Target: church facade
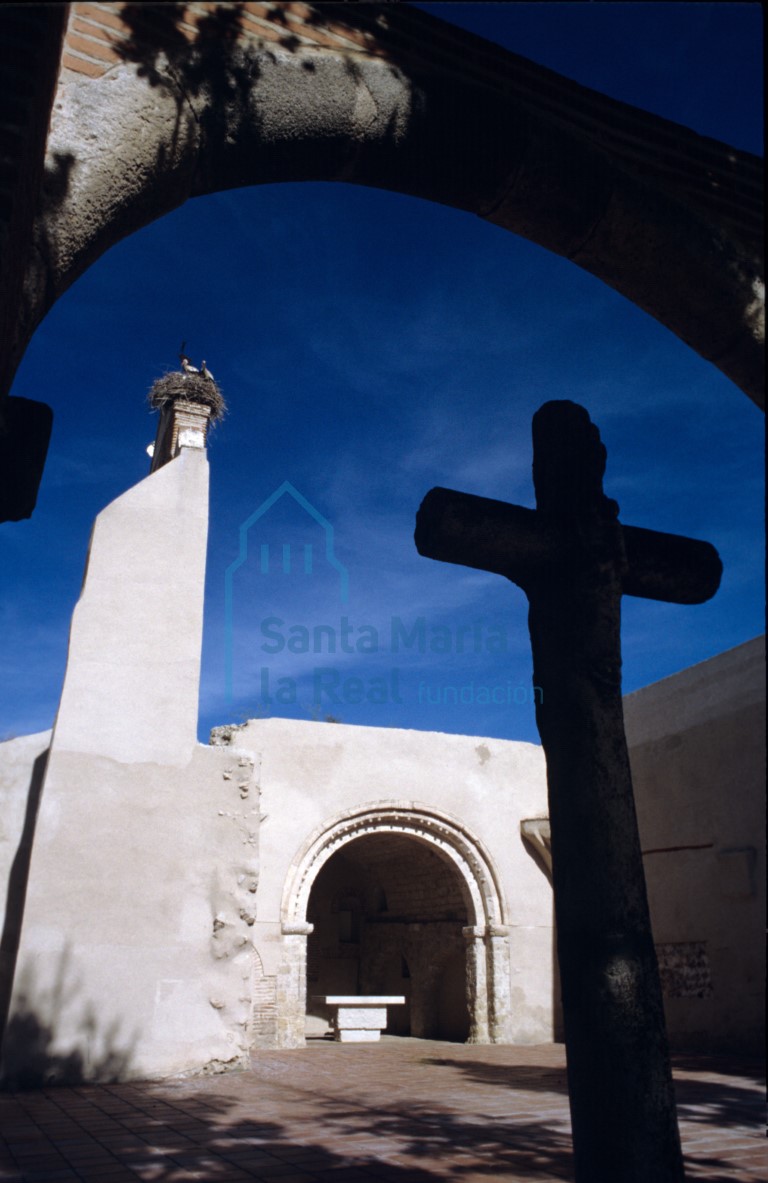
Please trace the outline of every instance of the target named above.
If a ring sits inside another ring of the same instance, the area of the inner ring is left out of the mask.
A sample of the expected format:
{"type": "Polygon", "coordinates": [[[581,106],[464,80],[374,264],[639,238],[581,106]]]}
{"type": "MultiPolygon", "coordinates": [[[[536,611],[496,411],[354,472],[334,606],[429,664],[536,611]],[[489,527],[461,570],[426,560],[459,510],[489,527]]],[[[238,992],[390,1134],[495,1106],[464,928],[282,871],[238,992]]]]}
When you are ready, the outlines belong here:
{"type": "MultiPolygon", "coordinates": [[[[73,616],[67,669],[54,730],[0,744],[0,883],[6,909],[0,961],[3,1078],[19,1082],[159,1078],[240,1066],[260,1048],[293,1048],[328,1031],[328,1015],[319,999],[330,994],[398,995],[407,1002],[389,1013],[391,1034],[472,1042],[541,1043],[561,1038],[544,758],[539,745],[473,737],[270,718],[216,729],[209,746],[196,741],[208,505],[207,409],[177,401],[164,408],[152,474],[106,508],[95,522],[81,597],[73,616]]],[[[760,638],[626,698],[625,713],[648,888],[671,1040],[678,1047],[750,1049],[761,1039],[764,968],[756,930],[764,924],[762,701],[763,645],[760,638]]]]}

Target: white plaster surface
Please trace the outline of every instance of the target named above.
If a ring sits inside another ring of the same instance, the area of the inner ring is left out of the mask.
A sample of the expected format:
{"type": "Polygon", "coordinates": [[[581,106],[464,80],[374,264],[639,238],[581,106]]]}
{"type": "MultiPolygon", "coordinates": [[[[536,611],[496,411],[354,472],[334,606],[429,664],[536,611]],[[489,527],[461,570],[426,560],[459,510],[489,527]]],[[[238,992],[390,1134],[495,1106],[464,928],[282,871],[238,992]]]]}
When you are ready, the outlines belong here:
{"type": "MultiPolygon", "coordinates": [[[[196,742],[209,474],[204,451],[184,450],[106,508],[95,522],[83,590],[73,617],[67,670],[47,763],[29,868],[13,986],[2,1070],[12,1077],[31,1029],[45,1054],[45,1079],[62,1079],[72,1068],[85,1078],[159,1077],[240,1063],[249,1052],[252,1030],[273,1025],[281,1047],[304,1042],[307,916],[284,912],[284,895],[297,857],[313,834],[371,801],[430,816],[429,840],[461,870],[488,953],[487,979],[503,998],[490,1016],[495,1038],[548,1038],[551,997],[530,996],[551,973],[551,895],[547,881],[522,844],[518,821],[546,807],[542,751],[532,745],[432,734],[274,720],[251,723],[237,734],[238,747],[204,747],[196,742]],[[515,931],[518,1006],[509,1015],[508,925],[515,931]],[[529,975],[534,949],[545,960],[529,975]],[[461,834],[464,846],[444,837],[461,834]]],[[[5,860],[8,865],[24,831],[31,773],[50,737],[38,735],[5,746],[3,765],[9,803],[5,860]]],[[[3,964],[8,987],[12,957],[3,964]]]]}
{"type": "Polygon", "coordinates": [[[15,969],[15,956],[21,925],[27,868],[31,854],[35,823],[51,737],[50,731],[15,738],[0,744],[0,908],[3,916],[2,937],[0,944],[0,1023],[8,1002],[15,969]]]}
{"type": "Polygon", "coordinates": [[[262,838],[264,847],[257,919],[270,920],[279,915],[284,884],[291,863],[313,831],[326,825],[346,811],[368,803],[387,802],[430,806],[461,820],[488,848],[499,869],[505,887],[507,923],[551,926],[551,902],[539,895],[541,873],[525,849],[519,834],[519,820],[546,811],[546,789],[543,751],[533,744],[436,733],[275,719],[253,720],[237,734],[238,743],[261,754],[262,838]]]}
{"type": "Polygon", "coordinates": [[[93,528],[84,587],[72,619],[67,669],[54,732],[53,751],[92,752],[126,763],[186,764],[196,739],[208,509],[208,465],[205,451],[184,449],[179,456],[115,500],[99,514],[93,528]]]}
{"type": "Polygon", "coordinates": [[[501,922],[508,926],[511,955],[508,974],[516,992],[511,1014],[498,1017],[507,1038],[515,1042],[542,1042],[553,1037],[553,944],[551,887],[520,837],[520,820],[546,812],[546,780],[542,749],[533,744],[436,733],[275,719],[252,720],[237,733],[237,742],[259,753],[261,802],[261,867],[254,938],[267,974],[281,970],[281,945],[274,923],[286,906],[285,891],[309,838],[365,804],[444,813],[482,845],[498,874],[503,910],[501,922]]]}
{"type": "MultiPolygon", "coordinates": [[[[196,742],[207,518],[208,472],[205,452],[182,450],[180,455],[113,502],[96,518],[84,585],[73,619],[66,677],[50,749],[35,830],[8,1023],[3,1046],[3,1072],[10,1077],[29,1053],[29,1033],[46,1060],[44,1079],[64,1079],[67,1073],[100,1079],[163,1076],[241,1062],[248,1052],[253,962],[250,938],[258,876],[258,802],[253,755],[240,749],[209,748],[196,742]]],[[[45,747],[46,735],[5,745],[3,767],[13,807],[8,825],[17,844],[33,761],[45,747]]],[[[9,912],[21,924],[19,893],[9,912]]]]}
{"type": "Polygon", "coordinates": [[[683,730],[742,711],[765,701],[765,636],[760,636],[625,696],[623,701],[626,734],[630,747],[635,747],[650,740],[657,741],[667,735],[675,735],[683,730]]]}
{"type": "Polygon", "coordinates": [[[48,771],[35,841],[10,1019],[38,1023],[54,1057],[78,1056],[85,1076],[102,1074],[108,1061],[122,1061],[120,1076],[153,1077],[241,1061],[246,1053],[252,969],[247,883],[259,871],[254,837],[258,823],[258,799],[254,791],[243,801],[237,781],[223,775],[247,754],[197,745],[185,768],[125,764],[81,753],[61,753],[48,771]]]}
{"type": "Polygon", "coordinates": [[[762,636],[628,696],[623,704],[654,934],[657,944],[674,947],[679,960],[691,963],[686,987],[684,970],[677,995],[665,998],[669,1034],[674,1045],[759,1051],[763,1047],[765,962],[765,648],[762,636]],[[702,946],[711,972],[711,993],[697,994],[699,950],[702,946]]]}
{"type": "Polygon", "coordinates": [[[35,762],[45,755],[50,745],[51,731],[42,732],[12,739],[0,744],[0,884],[6,884],[23,832],[35,762]]]}

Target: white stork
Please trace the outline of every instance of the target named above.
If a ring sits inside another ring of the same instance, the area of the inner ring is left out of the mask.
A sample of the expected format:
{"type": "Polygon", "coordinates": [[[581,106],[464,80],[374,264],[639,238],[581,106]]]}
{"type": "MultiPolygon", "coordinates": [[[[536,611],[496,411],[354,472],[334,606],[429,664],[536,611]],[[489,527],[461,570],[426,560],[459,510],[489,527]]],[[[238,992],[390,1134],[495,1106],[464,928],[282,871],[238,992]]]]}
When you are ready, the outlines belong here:
{"type": "Polygon", "coordinates": [[[179,354],[179,358],[182,370],[184,374],[196,374],[200,372],[198,368],[193,366],[185,352],[185,342],[183,340],[179,354]]]}
{"type": "Polygon", "coordinates": [[[214,376],[207,367],[205,359],[203,360],[199,371],[202,377],[211,381],[215,381],[214,376]]]}

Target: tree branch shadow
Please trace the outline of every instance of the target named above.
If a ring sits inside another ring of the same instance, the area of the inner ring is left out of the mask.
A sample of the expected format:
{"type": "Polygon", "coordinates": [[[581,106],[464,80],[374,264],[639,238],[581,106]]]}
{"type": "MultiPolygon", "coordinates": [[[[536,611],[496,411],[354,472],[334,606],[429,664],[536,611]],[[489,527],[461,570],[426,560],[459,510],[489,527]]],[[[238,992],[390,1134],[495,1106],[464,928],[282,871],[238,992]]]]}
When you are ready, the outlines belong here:
{"type": "Polygon", "coordinates": [[[739,1127],[752,1132],[763,1128],[765,1101],[765,1068],[759,1060],[734,1062],[726,1057],[698,1057],[677,1054],[673,1056],[673,1067],[678,1116],[681,1121],[727,1128],[739,1127]]]}
{"type": "Polygon", "coordinates": [[[496,1085],[514,1090],[539,1091],[567,1095],[568,1091],[566,1068],[545,1068],[529,1065],[508,1065],[461,1059],[435,1058],[426,1057],[421,1063],[438,1067],[450,1067],[461,1073],[474,1083],[496,1085]]]}
{"type": "Polygon", "coordinates": [[[31,971],[26,968],[20,975],[11,1011],[5,1027],[0,1064],[0,1088],[15,1091],[62,1085],[76,1085],[95,1080],[106,1082],[124,1080],[130,1068],[136,1036],[127,1042],[121,1035],[119,1019],[103,1026],[94,1005],[87,1001],[77,1002],[82,984],[72,977],[69,952],[66,948],[61,954],[51,989],[42,991],[36,988],[31,971]],[[68,1029],[76,1031],[76,1046],[64,1047],[56,1041],[66,1012],[68,1029]],[[71,1017],[73,1009],[79,1005],[79,1013],[74,1025],[71,1017]]]}
{"type": "MultiPolygon", "coordinates": [[[[169,1183],[194,1175],[211,1183],[224,1183],[240,1172],[266,1177],[289,1175],[310,1179],[388,1179],[396,1183],[434,1183],[436,1179],[571,1180],[573,1169],[567,1111],[559,1097],[552,1099],[557,1111],[538,1114],[531,1107],[532,1072],[539,1073],[543,1092],[561,1093],[559,1070],[531,1067],[524,1073],[486,1072],[488,1065],[435,1058],[425,1061],[435,1072],[433,1095],[446,1088],[456,1096],[456,1068],[470,1081],[501,1086],[509,1100],[503,1111],[488,1112],[488,1098],[474,1097],[468,1089],[462,1109],[422,1101],[393,1087],[393,1101],[384,1105],[356,1100],[353,1084],[348,1097],[339,1094],[339,1074],[331,1073],[333,1095],[323,1091],[322,1075],[289,1071],[289,1062],[283,1059],[279,1070],[243,1071],[212,1079],[147,1084],[85,1085],[56,1109],[55,1135],[67,1165],[87,1171],[96,1147],[110,1151],[116,1163],[148,1180],[169,1183]],[[61,1127],[61,1119],[72,1110],[72,1138],[61,1127]]],[[[13,1104],[21,1120],[32,1120],[42,1148],[46,1122],[35,1122],[41,1108],[56,1102],[59,1090],[0,1098],[0,1115],[14,1120],[13,1104]]],[[[734,1176],[725,1146],[712,1155],[709,1139],[701,1152],[685,1155],[691,1177],[722,1183],[734,1176]]],[[[383,1075],[374,1071],[373,1082],[386,1088],[383,1075]]],[[[717,1116],[701,1118],[716,1129],[717,1116]]],[[[718,1081],[709,1081],[712,1094],[721,1089],[718,1081]]]]}

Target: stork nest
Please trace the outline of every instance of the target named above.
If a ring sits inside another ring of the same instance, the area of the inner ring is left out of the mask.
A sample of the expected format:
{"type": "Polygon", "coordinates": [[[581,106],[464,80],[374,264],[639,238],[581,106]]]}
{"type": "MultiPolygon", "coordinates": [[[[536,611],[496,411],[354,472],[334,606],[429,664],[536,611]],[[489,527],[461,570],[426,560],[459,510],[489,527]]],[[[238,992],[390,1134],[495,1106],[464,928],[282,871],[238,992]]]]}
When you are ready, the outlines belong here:
{"type": "Polygon", "coordinates": [[[153,409],[158,410],[179,399],[211,407],[211,422],[222,418],[226,410],[226,405],[222,394],[216,382],[210,378],[205,378],[198,374],[186,374],[180,371],[174,371],[165,374],[154,382],[148,394],[148,401],[153,409]]]}

